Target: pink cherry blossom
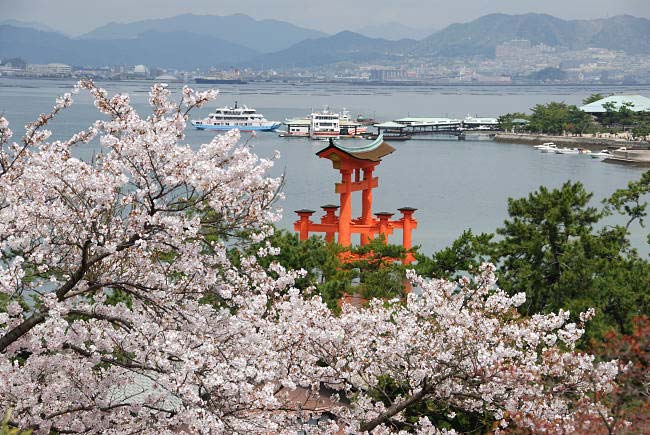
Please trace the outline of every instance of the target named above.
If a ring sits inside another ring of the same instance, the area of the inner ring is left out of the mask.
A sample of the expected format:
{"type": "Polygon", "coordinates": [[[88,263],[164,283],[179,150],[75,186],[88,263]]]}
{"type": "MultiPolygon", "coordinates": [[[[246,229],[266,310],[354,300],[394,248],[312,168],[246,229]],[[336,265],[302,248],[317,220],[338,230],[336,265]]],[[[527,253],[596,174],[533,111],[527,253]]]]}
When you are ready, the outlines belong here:
{"type": "MultiPolygon", "coordinates": [[[[125,433],[288,434],[303,429],[312,434],[359,433],[396,434],[389,421],[400,421],[407,406],[423,400],[438,400],[462,411],[489,410],[505,428],[512,423],[549,432],[556,427],[570,433],[578,408],[584,413],[604,412],[593,394],[608,391],[617,372],[617,363],[595,363],[593,357],[570,350],[583,332],[583,324],[566,324],[568,313],[522,317],[515,308],[524,302],[524,295],[509,296],[497,288],[492,265],[485,265],[479,277],[452,282],[408,276],[419,290],[404,301],[371,301],[367,307],[344,306],[341,315],[334,315],[319,298],[301,294],[292,284],[305,271],[289,271],[274,261],[267,271],[257,259],[278,254],[278,249],[265,242],[281,214],[274,206],[282,180],[266,175],[273,161],[258,158],[247,146],[238,145],[239,134],[235,130],[194,148],[183,142],[189,111],[210,101],[217,93],[183,88],[180,107],[171,101],[172,93],[163,85],[154,85],[149,93],[152,115],[143,118],[132,108],[128,94],[113,95],[86,80],[57,100],[52,111],[27,125],[22,142],[13,142],[7,119],[0,117],[0,292],[8,301],[6,313],[0,313],[0,411],[12,410],[12,424],[43,434],[50,432],[120,434],[125,433]],[[49,142],[48,121],[72,104],[72,95],[81,89],[90,93],[103,119],[66,140],[49,142]],[[388,377],[405,388],[390,406],[377,399],[380,380],[388,377]],[[74,147],[96,139],[102,151],[91,163],[74,157],[74,147]],[[243,252],[252,243],[263,243],[254,256],[243,252]],[[241,254],[235,263],[231,254],[238,249],[241,254]]],[[[437,428],[424,416],[412,431],[423,435],[451,433],[437,428]]]]}

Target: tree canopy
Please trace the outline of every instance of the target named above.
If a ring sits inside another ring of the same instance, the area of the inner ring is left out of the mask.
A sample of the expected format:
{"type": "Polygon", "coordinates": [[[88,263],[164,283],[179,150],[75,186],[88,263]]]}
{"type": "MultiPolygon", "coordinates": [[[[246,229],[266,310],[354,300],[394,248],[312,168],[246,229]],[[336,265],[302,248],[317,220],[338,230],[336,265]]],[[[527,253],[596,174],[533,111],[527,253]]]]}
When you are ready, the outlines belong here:
{"type": "Polygon", "coordinates": [[[532,109],[532,113],[529,118],[530,122],[527,127],[529,131],[542,133],[559,134],[566,132],[582,134],[588,131],[592,125],[592,121],[590,115],[582,111],[574,105],[568,105],[564,103],[553,102],[546,104],[538,104],[532,109]]]}

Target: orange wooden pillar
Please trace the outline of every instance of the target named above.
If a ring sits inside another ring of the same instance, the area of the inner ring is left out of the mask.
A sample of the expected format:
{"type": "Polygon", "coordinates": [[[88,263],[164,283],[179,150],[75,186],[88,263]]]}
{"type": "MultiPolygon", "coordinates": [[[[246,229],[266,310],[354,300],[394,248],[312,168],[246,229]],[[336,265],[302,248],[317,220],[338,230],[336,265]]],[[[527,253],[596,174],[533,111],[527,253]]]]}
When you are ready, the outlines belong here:
{"type": "Polygon", "coordinates": [[[417,209],[409,207],[405,207],[398,209],[403,215],[402,222],[403,220],[403,240],[402,244],[404,248],[408,250],[412,248],[412,232],[417,223],[413,218],[413,214],[417,209]]]}
{"type": "Polygon", "coordinates": [[[388,244],[388,237],[390,233],[389,221],[391,217],[392,217],[394,213],[386,212],[379,212],[374,214],[379,220],[379,234],[384,237],[384,244],[388,244]]]}
{"type": "Polygon", "coordinates": [[[339,235],[338,243],[343,246],[351,246],[351,232],[352,210],[351,200],[352,192],[351,169],[341,169],[342,182],[337,187],[338,193],[340,193],[339,235]]]}
{"type": "MultiPolygon", "coordinates": [[[[402,222],[403,237],[402,244],[404,248],[408,251],[412,248],[412,233],[413,229],[417,228],[417,221],[413,218],[413,214],[417,209],[410,207],[403,207],[399,209],[403,216],[401,220],[402,222]]],[[[409,264],[416,260],[412,253],[407,253],[403,264],[409,264]]],[[[410,289],[410,282],[409,287],[410,289]]]]}
{"type": "MultiPolygon", "coordinates": [[[[335,212],[340,207],[336,205],[325,205],[321,207],[325,212],[325,216],[321,217],[321,223],[326,224],[335,224],[337,219],[335,212]]],[[[332,243],[334,240],[335,231],[327,231],[325,238],[328,243],[332,243]]]]}
{"type": "Polygon", "coordinates": [[[309,227],[311,223],[310,217],[315,211],[311,210],[304,209],[295,211],[299,216],[299,221],[297,222],[299,229],[299,236],[301,241],[305,241],[309,239],[309,227]]]}
{"type": "MultiPolygon", "coordinates": [[[[372,179],[374,166],[371,166],[363,169],[363,179],[366,183],[366,188],[362,192],[362,223],[365,225],[370,225],[373,223],[372,212],[372,179]]],[[[360,244],[363,245],[367,244],[372,236],[371,234],[361,233],[360,236],[360,244]]]]}

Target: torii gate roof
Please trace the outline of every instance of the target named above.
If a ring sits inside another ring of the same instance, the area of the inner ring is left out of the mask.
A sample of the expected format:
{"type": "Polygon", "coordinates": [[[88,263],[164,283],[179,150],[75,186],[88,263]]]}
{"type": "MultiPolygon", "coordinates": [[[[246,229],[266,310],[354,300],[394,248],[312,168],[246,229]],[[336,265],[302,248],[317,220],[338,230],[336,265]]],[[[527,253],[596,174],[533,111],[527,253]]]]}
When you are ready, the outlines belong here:
{"type": "Polygon", "coordinates": [[[316,153],[319,157],[331,159],[335,164],[342,157],[348,156],[353,159],[376,162],[380,162],[383,157],[395,151],[395,148],[384,142],[383,135],[381,135],[371,143],[360,146],[349,147],[340,144],[331,139],[329,145],[316,153]]]}

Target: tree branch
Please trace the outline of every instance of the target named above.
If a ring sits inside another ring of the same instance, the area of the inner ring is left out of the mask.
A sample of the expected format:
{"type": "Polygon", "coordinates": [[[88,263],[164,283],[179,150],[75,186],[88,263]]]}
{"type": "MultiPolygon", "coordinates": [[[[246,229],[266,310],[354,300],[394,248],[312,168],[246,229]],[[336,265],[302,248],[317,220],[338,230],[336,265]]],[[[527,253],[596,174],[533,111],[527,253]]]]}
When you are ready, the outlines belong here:
{"type": "Polygon", "coordinates": [[[407,399],[401,402],[393,404],[393,405],[386,409],[386,411],[368,422],[363,423],[360,427],[360,432],[370,432],[383,423],[389,420],[394,416],[408,407],[420,401],[432,390],[432,386],[429,385],[426,378],[423,383],[422,389],[407,399]]]}

